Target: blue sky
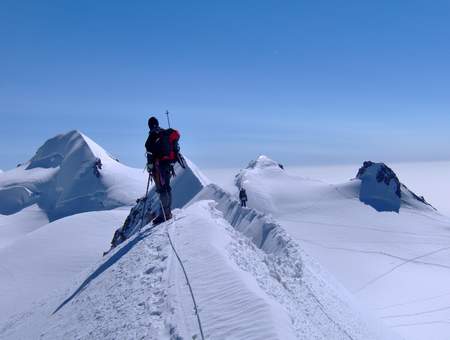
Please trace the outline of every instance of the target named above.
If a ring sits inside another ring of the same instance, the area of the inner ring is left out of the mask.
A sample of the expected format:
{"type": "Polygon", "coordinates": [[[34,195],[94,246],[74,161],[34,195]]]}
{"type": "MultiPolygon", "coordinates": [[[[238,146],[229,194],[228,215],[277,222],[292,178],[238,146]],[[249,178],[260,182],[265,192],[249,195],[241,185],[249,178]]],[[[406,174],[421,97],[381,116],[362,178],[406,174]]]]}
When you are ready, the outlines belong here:
{"type": "Polygon", "coordinates": [[[183,152],[202,167],[237,167],[262,153],[287,164],[331,164],[361,162],[367,159],[387,161],[450,160],[450,43],[450,1],[427,1],[139,1],[17,1],[3,0],[0,4],[0,167],[6,170],[31,157],[38,146],[57,133],[79,129],[129,165],[144,167],[143,144],[147,133],[146,120],[154,112],[161,120],[166,109],[172,112],[173,124],[181,131],[183,152]]]}

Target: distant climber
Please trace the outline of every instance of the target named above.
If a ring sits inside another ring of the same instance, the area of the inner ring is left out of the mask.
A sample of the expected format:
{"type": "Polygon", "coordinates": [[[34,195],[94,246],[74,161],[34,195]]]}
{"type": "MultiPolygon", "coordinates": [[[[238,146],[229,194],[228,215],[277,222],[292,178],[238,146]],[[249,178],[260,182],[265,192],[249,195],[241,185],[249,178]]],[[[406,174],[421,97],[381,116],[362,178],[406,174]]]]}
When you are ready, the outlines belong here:
{"type": "Polygon", "coordinates": [[[244,188],[241,188],[239,193],[239,197],[241,204],[242,207],[246,207],[247,200],[248,200],[246,192],[244,188]]]}
{"type": "Polygon", "coordinates": [[[180,137],[178,131],[170,128],[166,129],[160,128],[158,120],[152,116],[148,121],[148,125],[150,130],[149,135],[145,144],[147,155],[147,170],[152,177],[155,183],[156,190],[159,195],[161,207],[159,213],[154,214],[158,216],[153,220],[153,224],[156,225],[172,218],[171,207],[172,209],[172,192],[170,182],[172,175],[175,175],[173,164],[182,158],[179,151],[178,141],[180,137]]]}
{"type": "Polygon", "coordinates": [[[97,158],[93,166],[93,169],[95,176],[99,178],[101,176],[100,171],[102,169],[102,165],[103,166],[100,158],[97,158]]]}

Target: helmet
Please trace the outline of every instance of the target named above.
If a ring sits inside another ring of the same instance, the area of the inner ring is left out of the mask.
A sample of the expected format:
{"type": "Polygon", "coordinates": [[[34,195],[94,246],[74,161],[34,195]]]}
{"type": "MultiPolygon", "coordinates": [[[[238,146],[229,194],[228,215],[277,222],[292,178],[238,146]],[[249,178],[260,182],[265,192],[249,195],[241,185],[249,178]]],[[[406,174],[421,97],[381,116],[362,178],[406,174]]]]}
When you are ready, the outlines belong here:
{"type": "Polygon", "coordinates": [[[150,130],[152,130],[156,128],[157,127],[159,127],[159,123],[157,119],[153,115],[150,119],[149,117],[148,124],[148,126],[150,130]]]}

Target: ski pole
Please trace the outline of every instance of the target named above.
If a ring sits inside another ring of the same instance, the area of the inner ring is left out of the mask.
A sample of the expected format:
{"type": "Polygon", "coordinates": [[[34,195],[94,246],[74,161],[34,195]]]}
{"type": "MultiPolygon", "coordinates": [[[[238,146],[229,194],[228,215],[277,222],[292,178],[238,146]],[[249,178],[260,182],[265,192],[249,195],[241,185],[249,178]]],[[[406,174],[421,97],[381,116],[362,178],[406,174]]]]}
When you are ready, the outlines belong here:
{"type": "Polygon", "coordinates": [[[151,174],[149,171],[147,185],[146,189],[146,193],[144,199],[144,205],[142,214],[140,230],[142,229],[144,223],[144,219],[146,207],[146,202],[147,202],[149,187],[151,178],[151,174]]]}

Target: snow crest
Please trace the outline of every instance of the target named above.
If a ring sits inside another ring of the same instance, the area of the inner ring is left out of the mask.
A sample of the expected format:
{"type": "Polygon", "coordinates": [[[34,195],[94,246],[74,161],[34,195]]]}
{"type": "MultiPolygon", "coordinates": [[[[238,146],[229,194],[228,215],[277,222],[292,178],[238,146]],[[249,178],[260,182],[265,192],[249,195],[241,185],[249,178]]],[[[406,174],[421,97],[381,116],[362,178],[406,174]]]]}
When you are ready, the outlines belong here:
{"type": "Polygon", "coordinates": [[[50,220],[54,220],[81,212],[113,209],[120,206],[129,205],[140,195],[145,187],[145,174],[140,170],[127,167],[110,157],[108,153],[86,136],[75,130],[67,133],[58,135],[45,142],[28,162],[12,170],[0,174],[0,214],[9,215],[16,213],[29,206],[36,204],[46,213],[50,220]]]}
{"type": "Polygon", "coordinates": [[[175,211],[175,219],[155,227],[147,226],[124,242],[91,270],[82,276],[72,288],[43,303],[31,313],[16,317],[0,330],[0,336],[11,339],[29,336],[31,331],[42,339],[90,338],[151,339],[199,339],[199,331],[191,300],[182,271],[169,242],[169,235],[187,271],[200,311],[201,322],[207,339],[331,339],[399,339],[375,321],[362,315],[359,308],[349,295],[326,273],[273,221],[252,209],[240,208],[237,202],[215,185],[209,185],[184,209],[175,211]]]}
{"type": "Polygon", "coordinates": [[[239,246],[232,248],[231,253],[242,270],[249,272],[256,280],[260,288],[286,310],[292,323],[292,327],[296,338],[321,339],[393,339],[398,337],[386,330],[370,317],[363,317],[359,307],[350,294],[301,249],[300,245],[290,237],[280,225],[270,217],[253,209],[241,207],[239,201],[212,183],[196,196],[193,202],[211,200],[215,201],[215,208],[219,210],[224,219],[240,234],[246,236],[245,247],[239,246]],[[255,253],[259,253],[261,262],[255,264],[252,256],[244,256],[247,248],[253,248],[255,253]]]}
{"type": "Polygon", "coordinates": [[[255,160],[251,161],[247,167],[247,169],[262,169],[266,168],[277,167],[281,169],[283,168],[280,164],[271,159],[267,156],[263,155],[261,155],[255,160]]]}

